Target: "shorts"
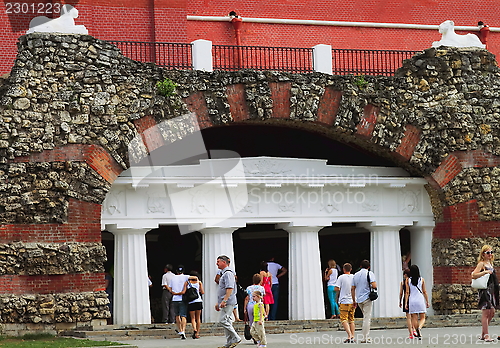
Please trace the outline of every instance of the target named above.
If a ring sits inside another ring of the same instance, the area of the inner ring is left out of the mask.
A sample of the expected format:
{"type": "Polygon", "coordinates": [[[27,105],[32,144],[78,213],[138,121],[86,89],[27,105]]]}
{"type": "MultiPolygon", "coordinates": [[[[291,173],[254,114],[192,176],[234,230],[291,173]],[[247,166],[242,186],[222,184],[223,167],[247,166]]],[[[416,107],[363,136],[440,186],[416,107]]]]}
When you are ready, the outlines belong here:
{"type": "Polygon", "coordinates": [[[191,311],[202,310],[203,308],[202,302],[196,302],[188,304],[188,311],[191,311]]]}
{"type": "Polygon", "coordinates": [[[187,317],[187,305],[185,302],[181,301],[173,301],[172,304],[174,311],[175,315],[178,316],[183,317],[187,317]]]}
{"type": "Polygon", "coordinates": [[[346,321],[350,323],[354,322],[354,318],[355,308],[353,304],[341,304],[339,305],[340,309],[340,319],[341,323],[346,321]]]}

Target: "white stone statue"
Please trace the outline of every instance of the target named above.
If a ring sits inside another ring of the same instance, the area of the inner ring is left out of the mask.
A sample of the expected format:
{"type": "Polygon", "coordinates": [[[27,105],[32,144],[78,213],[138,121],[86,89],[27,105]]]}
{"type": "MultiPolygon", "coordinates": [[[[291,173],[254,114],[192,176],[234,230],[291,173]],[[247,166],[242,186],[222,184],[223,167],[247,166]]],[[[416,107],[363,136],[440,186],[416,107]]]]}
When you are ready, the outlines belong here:
{"type": "Polygon", "coordinates": [[[78,10],[71,5],[66,4],[61,7],[60,17],[56,18],[49,18],[45,16],[39,16],[32,19],[30,23],[30,27],[26,34],[37,32],[54,33],[83,34],[88,34],[88,31],[84,25],[75,25],[74,19],[78,17],[78,10]]]}
{"type": "Polygon", "coordinates": [[[481,43],[480,39],[475,35],[470,33],[463,35],[456,34],[454,28],[454,22],[450,20],[447,20],[439,25],[439,31],[442,35],[441,40],[433,42],[432,47],[446,46],[451,47],[476,47],[485,48],[485,45],[481,43]]]}

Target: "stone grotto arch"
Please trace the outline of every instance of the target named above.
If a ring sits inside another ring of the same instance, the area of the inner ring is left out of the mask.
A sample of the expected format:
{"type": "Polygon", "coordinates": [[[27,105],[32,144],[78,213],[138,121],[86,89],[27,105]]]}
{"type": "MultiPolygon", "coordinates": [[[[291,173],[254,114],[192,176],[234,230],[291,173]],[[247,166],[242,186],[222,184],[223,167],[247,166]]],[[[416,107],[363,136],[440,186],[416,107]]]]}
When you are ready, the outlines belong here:
{"type": "Polygon", "coordinates": [[[165,70],[150,64],[135,62],[123,56],[115,46],[86,35],[56,35],[35,33],[20,37],[18,55],[10,76],[3,82],[0,92],[0,225],[3,255],[0,265],[2,322],[7,325],[36,323],[55,330],[75,323],[103,321],[108,315],[103,270],[105,255],[100,239],[101,205],[115,180],[122,171],[153,158],[154,150],[209,127],[249,123],[274,124],[307,129],[359,147],[390,160],[411,175],[425,178],[435,220],[432,243],[432,261],[434,268],[433,308],[438,313],[468,312],[475,304],[475,296],[468,284],[475,257],[483,242],[498,246],[499,194],[499,104],[500,77],[495,57],[484,49],[431,48],[406,61],[394,77],[364,77],[368,84],[361,84],[352,76],[332,76],[319,73],[293,74],[265,71],[214,72],[165,70]],[[177,84],[176,94],[166,97],[156,94],[155,83],[168,78],[177,84]]]}

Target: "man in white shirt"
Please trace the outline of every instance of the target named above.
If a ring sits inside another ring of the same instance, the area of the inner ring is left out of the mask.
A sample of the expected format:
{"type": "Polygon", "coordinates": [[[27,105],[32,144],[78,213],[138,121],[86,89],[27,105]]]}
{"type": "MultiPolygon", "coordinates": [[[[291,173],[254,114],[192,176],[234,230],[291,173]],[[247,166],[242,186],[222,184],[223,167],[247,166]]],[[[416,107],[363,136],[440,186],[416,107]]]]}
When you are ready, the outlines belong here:
{"type": "Polygon", "coordinates": [[[272,277],[272,286],[271,288],[274,300],[274,304],[270,304],[269,320],[276,320],[278,306],[279,292],[279,279],[287,273],[287,269],[278,263],[274,262],[274,257],[271,257],[267,263],[268,270],[272,277]]]}
{"type": "Polygon", "coordinates": [[[370,284],[373,289],[377,289],[377,286],[375,276],[373,272],[369,271],[370,263],[368,260],[363,260],[360,265],[361,269],[354,275],[352,286],[352,296],[354,300],[354,305],[358,305],[363,313],[362,338],[361,343],[369,343],[372,341],[369,337],[371,319],[373,302],[369,299],[370,289],[370,284]],[[368,276],[370,281],[368,283],[368,276]]]}
{"type": "Polygon", "coordinates": [[[339,304],[340,312],[340,320],[342,325],[348,336],[344,341],[344,343],[355,343],[354,336],[355,329],[354,316],[355,307],[353,303],[352,293],[351,289],[352,287],[352,283],[353,275],[350,273],[352,269],[352,264],[346,263],[343,267],[344,274],[338,277],[335,287],[335,290],[337,294],[337,300],[339,304]]]}
{"type": "Polygon", "coordinates": [[[185,333],[185,329],[187,324],[187,303],[182,301],[182,294],[184,294],[184,285],[188,280],[189,276],[183,274],[184,267],[181,265],[179,265],[176,271],[177,274],[173,277],[169,285],[167,285],[167,289],[172,293],[172,305],[176,315],[175,320],[176,318],[177,331],[181,338],[182,339],[186,339],[185,333]]]}
{"type": "Polygon", "coordinates": [[[162,323],[175,323],[175,314],[172,305],[172,300],[173,294],[166,288],[170,285],[172,278],[176,275],[172,271],[174,267],[170,264],[166,264],[164,270],[164,274],[162,277],[162,286],[163,290],[162,295],[162,323]]]}

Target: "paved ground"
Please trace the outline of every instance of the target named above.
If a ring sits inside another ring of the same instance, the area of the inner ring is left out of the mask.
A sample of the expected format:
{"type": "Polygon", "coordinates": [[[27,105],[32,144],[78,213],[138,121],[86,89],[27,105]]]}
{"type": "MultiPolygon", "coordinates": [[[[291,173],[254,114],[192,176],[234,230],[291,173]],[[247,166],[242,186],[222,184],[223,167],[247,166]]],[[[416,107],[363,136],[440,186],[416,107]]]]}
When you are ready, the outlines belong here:
{"type": "MultiPolygon", "coordinates": [[[[421,331],[423,336],[422,340],[408,339],[407,329],[371,330],[372,344],[358,344],[367,347],[373,346],[382,347],[398,347],[407,346],[440,348],[451,347],[455,348],[477,346],[500,347],[500,341],[496,340],[490,344],[476,339],[481,330],[478,326],[472,327],[461,327],[425,328],[421,331]]],[[[342,342],[346,336],[344,331],[327,331],[323,332],[313,332],[278,334],[268,335],[268,348],[303,347],[313,346],[324,347],[351,346],[354,344],[343,344],[342,342]]],[[[213,336],[209,337],[203,337],[198,340],[193,340],[191,337],[185,340],[177,339],[163,339],[151,340],[119,341],[122,343],[135,345],[139,348],[209,347],[218,347],[223,345],[224,341],[224,336],[213,336]]],[[[500,334],[500,326],[493,326],[490,329],[491,336],[495,338],[500,334]]],[[[237,348],[255,347],[251,341],[243,340],[237,348]]]]}

